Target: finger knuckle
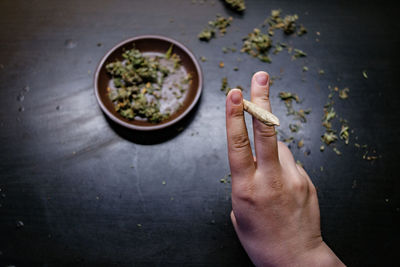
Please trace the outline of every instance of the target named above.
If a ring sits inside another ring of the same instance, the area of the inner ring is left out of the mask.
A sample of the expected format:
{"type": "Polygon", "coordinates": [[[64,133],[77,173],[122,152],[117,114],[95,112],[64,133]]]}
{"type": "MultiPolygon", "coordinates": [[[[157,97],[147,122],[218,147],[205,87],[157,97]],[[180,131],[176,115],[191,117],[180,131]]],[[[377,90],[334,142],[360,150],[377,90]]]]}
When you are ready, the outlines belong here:
{"type": "Polygon", "coordinates": [[[317,190],[314,184],[310,182],[309,185],[309,191],[310,195],[316,196],[317,194],[317,190]]]}
{"type": "Polygon", "coordinates": [[[256,203],[255,190],[254,185],[246,185],[248,186],[244,186],[238,187],[232,191],[233,193],[233,198],[235,198],[235,202],[239,201],[243,203],[244,202],[250,205],[254,205],[256,203]]]}
{"type": "Polygon", "coordinates": [[[240,133],[232,136],[232,149],[235,150],[241,150],[244,148],[248,147],[250,144],[247,134],[240,133]]]}
{"type": "Polygon", "coordinates": [[[258,137],[263,139],[267,139],[272,137],[276,135],[276,132],[274,127],[272,126],[268,126],[264,124],[260,123],[256,123],[254,126],[256,130],[258,133],[258,137]]]}
{"type": "Polygon", "coordinates": [[[304,193],[308,190],[308,182],[301,178],[296,178],[298,179],[294,179],[291,183],[291,188],[293,192],[304,193]]]}

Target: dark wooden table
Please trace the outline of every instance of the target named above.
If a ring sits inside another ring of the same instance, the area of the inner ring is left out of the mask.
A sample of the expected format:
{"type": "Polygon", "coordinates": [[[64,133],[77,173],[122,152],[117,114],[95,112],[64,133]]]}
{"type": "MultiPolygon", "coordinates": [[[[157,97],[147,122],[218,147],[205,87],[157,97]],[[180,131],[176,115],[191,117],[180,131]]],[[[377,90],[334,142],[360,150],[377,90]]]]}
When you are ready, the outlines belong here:
{"type": "Polygon", "coordinates": [[[131,266],[246,266],[251,265],[235,234],[230,221],[230,184],[220,183],[220,179],[229,173],[225,137],[224,94],[219,91],[222,76],[227,76],[231,86],[242,85],[248,98],[250,77],[256,70],[266,70],[273,76],[280,76],[271,89],[273,109],[283,122],[280,129],[289,135],[288,124],[292,122],[277,94],[281,91],[294,91],[304,100],[300,107],[313,109],[308,121],[295,136],[296,140],[304,139],[304,149],[291,144],[293,153],[304,165],[318,189],[324,239],[348,266],[398,266],[399,209],[399,100],[400,46],[398,8],[383,1],[247,1],[247,11],[241,16],[226,9],[221,1],[162,0],[132,1],[42,1],[2,0],[0,4],[0,232],[0,265],[33,266],[93,265],[98,266],[122,265],[131,266]],[[209,60],[201,64],[204,72],[204,91],[198,107],[181,123],[165,131],[145,134],[124,130],[108,121],[98,107],[93,91],[93,73],[99,60],[118,41],[141,34],[160,34],[176,39],[191,49],[197,57],[204,56],[209,60]],[[241,47],[241,38],[263,22],[271,9],[281,8],[284,13],[297,13],[309,32],[302,37],[275,36],[308,53],[308,57],[292,61],[286,51],[272,56],[273,64],[266,64],[239,52],[223,54],[222,46],[241,47]],[[329,91],[328,86],[350,87],[350,99],[335,102],[335,110],[348,121],[353,131],[349,146],[340,141],[337,146],[343,155],[337,156],[330,148],[320,153],[321,119],[329,91]],[[226,35],[205,43],[196,39],[198,33],[218,13],[233,16],[234,20],[226,35]],[[354,147],[355,142],[366,145],[382,157],[374,161],[362,160],[365,150],[354,147]],[[218,68],[219,61],[225,61],[225,69],[218,68]],[[302,72],[302,66],[308,66],[309,72],[302,72]],[[368,79],[363,77],[362,70],[367,70],[368,79]],[[326,74],[317,75],[320,68],[326,74]]]}

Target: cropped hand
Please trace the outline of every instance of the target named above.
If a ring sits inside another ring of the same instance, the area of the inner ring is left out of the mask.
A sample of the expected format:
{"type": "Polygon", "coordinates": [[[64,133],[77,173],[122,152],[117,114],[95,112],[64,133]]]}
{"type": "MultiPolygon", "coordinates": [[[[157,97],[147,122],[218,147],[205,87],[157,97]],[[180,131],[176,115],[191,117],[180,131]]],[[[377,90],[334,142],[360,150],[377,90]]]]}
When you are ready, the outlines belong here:
{"type": "MultiPolygon", "coordinates": [[[[283,142],[277,142],[276,133],[274,127],[268,126],[253,118],[255,157],[253,157],[243,113],[243,99],[241,91],[233,88],[229,93],[226,100],[226,123],[229,160],[232,178],[232,208],[231,217],[233,225],[242,245],[255,265],[260,266],[344,266],[322,239],[320,227],[320,215],[316,189],[304,169],[296,163],[288,147],[283,142]]],[[[251,94],[251,101],[264,109],[271,111],[271,107],[269,99],[269,75],[265,72],[258,72],[252,77],[251,94]]]]}

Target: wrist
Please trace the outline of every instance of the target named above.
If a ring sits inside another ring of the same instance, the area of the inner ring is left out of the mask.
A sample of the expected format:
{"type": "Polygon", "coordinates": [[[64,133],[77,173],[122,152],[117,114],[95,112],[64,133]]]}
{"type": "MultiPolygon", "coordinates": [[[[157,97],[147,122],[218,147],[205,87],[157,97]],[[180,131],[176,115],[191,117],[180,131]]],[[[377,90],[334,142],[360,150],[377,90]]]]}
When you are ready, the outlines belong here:
{"type": "Polygon", "coordinates": [[[318,246],[308,251],[299,257],[299,259],[295,262],[293,262],[293,266],[322,266],[320,267],[329,266],[345,266],[343,263],[328,246],[325,242],[320,242],[322,243],[318,246]]]}

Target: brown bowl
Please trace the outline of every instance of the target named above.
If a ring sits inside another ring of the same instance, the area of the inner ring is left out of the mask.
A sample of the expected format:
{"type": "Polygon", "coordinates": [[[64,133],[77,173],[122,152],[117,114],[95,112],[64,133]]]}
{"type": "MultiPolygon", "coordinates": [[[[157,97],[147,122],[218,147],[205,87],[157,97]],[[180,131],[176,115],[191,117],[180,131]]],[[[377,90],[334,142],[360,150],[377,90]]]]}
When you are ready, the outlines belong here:
{"type": "Polygon", "coordinates": [[[97,67],[94,79],[94,87],[97,100],[104,113],[112,120],[121,125],[131,129],[145,131],[162,129],[176,123],[191,111],[199,99],[202,91],[203,77],[201,69],[199,64],[192,52],[182,44],[176,41],[166,37],[154,35],[144,35],[131,38],[121,42],[112,48],[102,59],[97,67]],[[181,107],[167,119],[159,123],[154,124],[146,121],[136,120],[130,120],[122,116],[114,109],[114,105],[108,96],[107,88],[112,77],[106,71],[105,66],[110,63],[116,60],[122,60],[122,55],[123,51],[132,48],[134,43],[135,48],[143,53],[148,52],[165,53],[173,43],[173,52],[180,56],[182,65],[186,72],[192,74],[192,81],[184,99],[181,107]]]}

